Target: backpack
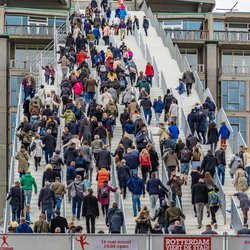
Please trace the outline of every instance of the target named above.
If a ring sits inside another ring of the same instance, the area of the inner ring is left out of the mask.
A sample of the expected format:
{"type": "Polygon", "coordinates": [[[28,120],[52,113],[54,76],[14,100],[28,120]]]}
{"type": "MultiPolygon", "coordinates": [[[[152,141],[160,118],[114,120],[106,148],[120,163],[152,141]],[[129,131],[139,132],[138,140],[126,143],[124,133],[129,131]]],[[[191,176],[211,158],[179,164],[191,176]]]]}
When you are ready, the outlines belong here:
{"type": "Polygon", "coordinates": [[[68,88],[64,88],[62,91],[62,97],[66,97],[67,96],[68,98],[69,94],[69,89],[68,88]]]}
{"type": "Polygon", "coordinates": [[[219,198],[217,193],[214,193],[210,194],[210,204],[215,206],[218,205],[219,201],[219,198]]]}
{"type": "Polygon", "coordinates": [[[39,132],[40,136],[45,136],[47,133],[45,128],[44,127],[40,127],[40,134],[39,132]]]}
{"type": "Polygon", "coordinates": [[[27,134],[25,134],[23,138],[23,143],[26,144],[30,144],[31,142],[31,137],[27,134]]]}
{"type": "Polygon", "coordinates": [[[31,152],[33,152],[36,148],[36,143],[33,143],[31,147],[30,148],[31,152]]]}
{"type": "Polygon", "coordinates": [[[123,79],[119,81],[120,87],[122,91],[125,90],[126,86],[126,81],[123,79]]]}
{"type": "Polygon", "coordinates": [[[106,68],[105,65],[101,65],[99,70],[101,73],[105,73],[106,72],[106,68]]]}
{"type": "Polygon", "coordinates": [[[186,148],[182,149],[181,152],[180,157],[181,161],[186,162],[190,161],[191,156],[191,152],[186,148]]]}
{"type": "Polygon", "coordinates": [[[136,143],[141,143],[145,140],[145,136],[143,132],[139,131],[136,135],[136,139],[135,137],[136,141],[136,143]]]}
{"type": "Polygon", "coordinates": [[[105,187],[101,188],[100,192],[101,196],[101,198],[107,198],[108,196],[108,187],[105,187]]]}

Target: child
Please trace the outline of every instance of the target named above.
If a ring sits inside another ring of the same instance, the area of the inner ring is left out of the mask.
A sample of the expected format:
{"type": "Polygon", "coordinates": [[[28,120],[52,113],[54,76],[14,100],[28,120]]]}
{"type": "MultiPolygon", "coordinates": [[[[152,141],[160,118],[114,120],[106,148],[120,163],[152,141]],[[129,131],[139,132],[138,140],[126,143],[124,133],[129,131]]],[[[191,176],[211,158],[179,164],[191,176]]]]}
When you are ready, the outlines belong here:
{"type": "Polygon", "coordinates": [[[27,204],[24,208],[24,210],[22,210],[21,215],[21,217],[25,218],[26,222],[26,223],[30,225],[30,224],[34,224],[31,222],[30,213],[30,206],[28,205],[27,204]]]}
{"type": "Polygon", "coordinates": [[[50,74],[50,70],[49,66],[44,66],[46,67],[42,67],[45,71],[44,75],[45,77],[45,81],[48,85],[49,84],[50,74]]]}
{"type": "Polygon", "coordinates": [[[51,65],[50,68],[50,74],[51,84],[49,85],[54,85],[55,77],[56,71],[55,73],[54,65],[51,65]]]}

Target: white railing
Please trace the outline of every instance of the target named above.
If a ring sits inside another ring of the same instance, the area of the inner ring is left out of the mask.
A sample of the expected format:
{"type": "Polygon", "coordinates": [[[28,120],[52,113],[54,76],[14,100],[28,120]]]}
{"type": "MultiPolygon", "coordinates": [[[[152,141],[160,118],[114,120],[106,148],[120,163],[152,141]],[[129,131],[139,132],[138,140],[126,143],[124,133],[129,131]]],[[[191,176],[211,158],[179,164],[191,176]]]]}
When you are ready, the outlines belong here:
{"type": "MultiPolygon", "coordinates": [[[[8,176],[8,192],[9,192],[14,183],[15,169],[15,160],[16,162],[15,156],[18,149],[18,139],[16,135],[16,132],[20,122],[21,113],[22,105],[22,92],[23,92],[22,88],[22,84],[20,84],[20,88],[19,92],[18,101],[17,111],[15,127],[15,132],[13,140],[12,150],[11,154],[11,158],[8,176]]],[[[8,201],[7,200],[5,205],[4,222],[4,232],[6,233],[8,229],[8,225],[10,218],[10,212],[11,210],[10,205],[8,201]]]]}
{"type": "Polygon", "coordinates": [[[249,75],[250,73],[250,66],[235,66],[229,65],[231,66],[221,66],[219,69],[219,74],[238,75],[249,75]]]}

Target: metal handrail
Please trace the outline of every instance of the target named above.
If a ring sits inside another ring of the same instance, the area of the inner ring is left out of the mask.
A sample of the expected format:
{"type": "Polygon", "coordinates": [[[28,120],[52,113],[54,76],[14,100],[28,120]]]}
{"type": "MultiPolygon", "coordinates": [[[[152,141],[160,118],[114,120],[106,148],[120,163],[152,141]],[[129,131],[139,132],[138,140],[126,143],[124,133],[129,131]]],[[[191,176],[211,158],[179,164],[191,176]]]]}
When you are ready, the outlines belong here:
{"type": "Polygon", "coordinates": [[[223,186],[222,185],[218,175],[218,174],[217,170],[215,174],[214,175],[214,179],[213,177],[214,184],[218,187],[219,191],[216,193],[219,195],[220,201],[220,206],[221,210],[224,220],[224,225],[226,225],[226,198],[223,186]]]}
{"type": "Polygon", "coordinates": [[[231,197],[231,227],[235,232],[236,234],[237,232],[237,231],[243,228],[243,222],[241,218],[241,216],[237,207],[237,205],[235,201],[234,197],[231,197]]]}
{"type": "MultiPolygon", "coordinates": [[[[14,183],[15,167],[15,160],[16,162],[15,155],[16,154],[18,147],[18,139],[16,135],[16,132],[20,122],[20,116],[22,105],[22,84],[20,84],[19,97],[17,109],[16,121],[15,126],[15,131],[13,144],[12,148],[11,159],[9,170],[8,189],[8,193],[14,183]]],[[[4,233],[7,233],[8,229],[8,225],[10,217],[10,205],[8,201],[6,201],[4,219],[4,233]]]]}

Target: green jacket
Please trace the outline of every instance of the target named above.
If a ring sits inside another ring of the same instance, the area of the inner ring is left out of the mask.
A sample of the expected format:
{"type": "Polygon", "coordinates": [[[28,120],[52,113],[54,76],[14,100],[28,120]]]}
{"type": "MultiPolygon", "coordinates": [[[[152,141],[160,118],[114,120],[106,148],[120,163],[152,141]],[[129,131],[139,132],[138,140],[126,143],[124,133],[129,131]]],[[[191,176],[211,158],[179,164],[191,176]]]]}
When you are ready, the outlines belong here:
{"type": "Polygon", "coordinates": [[[75,119],[75,115],[72,110],[67,110],[63,113],[65,114],[60,115],[60,117],[65,118],[65,123],[66,125],[71,122],[72,119],[75,119]]]}
{"type": "Polygon", "coordinates": [[[136,88],[139,87],[139,90],[140,92],[143,87],[147,93],[150,94],[150,87],[149,83],[145,80],[140,80],[135,86],[136,88]]]}
{"type": "Polygon", "coordinates": [[[32,177],[30,173],[26,173],[23,177],[22,175],[21,181],[21,185],[24,191],[25,190],[32,190],[32,185],[34,186],[34,190],[36,194],[37,192],[37,185],[35,180],[34,177],[32,177]]]}

